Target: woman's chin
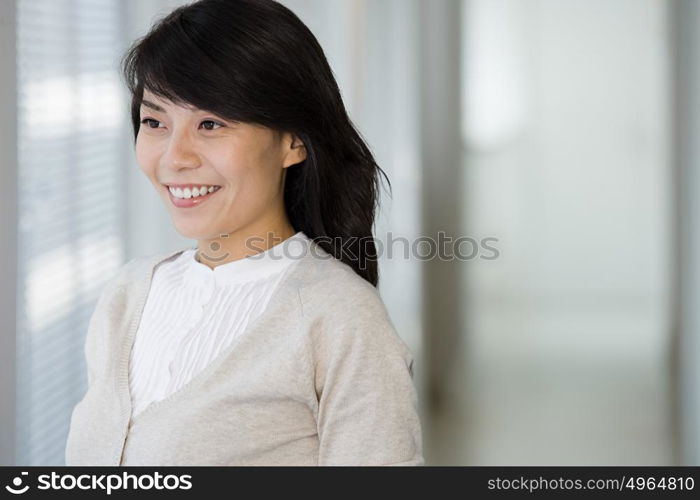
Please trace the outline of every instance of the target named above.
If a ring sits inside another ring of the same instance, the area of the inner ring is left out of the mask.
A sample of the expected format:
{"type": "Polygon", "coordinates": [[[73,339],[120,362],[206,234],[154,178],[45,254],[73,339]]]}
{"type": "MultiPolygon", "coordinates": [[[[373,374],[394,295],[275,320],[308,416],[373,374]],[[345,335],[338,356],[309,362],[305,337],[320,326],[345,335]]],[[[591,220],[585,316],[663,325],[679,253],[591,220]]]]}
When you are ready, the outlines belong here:
{"type": "Polygon", "coordinates": [[[174,225],[176,230],[178,234],[187,239],[200,240],[207,239],[212,233],[200,224],[185,223],[180,221],[174,220],[174,225]]]}

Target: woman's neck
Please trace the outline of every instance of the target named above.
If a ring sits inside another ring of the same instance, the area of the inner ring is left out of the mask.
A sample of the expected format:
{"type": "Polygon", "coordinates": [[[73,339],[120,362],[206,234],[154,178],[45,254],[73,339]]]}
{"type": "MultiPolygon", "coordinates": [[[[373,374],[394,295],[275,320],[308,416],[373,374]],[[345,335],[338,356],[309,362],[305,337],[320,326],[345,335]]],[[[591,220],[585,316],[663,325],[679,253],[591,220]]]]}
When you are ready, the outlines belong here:
{"type": "Polygon", "coordinates": [[[218,266],[262,252],[284,241],[298,232],[288,222],[273,229],[269,226],[264,229],[243,228],[233,232],[222,234],[217,237],[198,241],[197,250],[195,257],[197,261],[213,269],[218,266]]]}

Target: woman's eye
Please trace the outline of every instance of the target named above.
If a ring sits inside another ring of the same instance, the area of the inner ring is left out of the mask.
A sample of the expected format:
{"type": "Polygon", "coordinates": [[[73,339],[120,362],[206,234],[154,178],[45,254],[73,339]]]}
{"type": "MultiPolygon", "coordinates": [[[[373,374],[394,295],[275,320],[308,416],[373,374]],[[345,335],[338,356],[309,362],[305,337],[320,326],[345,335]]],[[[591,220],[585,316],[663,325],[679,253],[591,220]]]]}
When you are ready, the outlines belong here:
{"type": "Polygon", "coordinates": [[[152,123],[160,124],[158,123],[161,123],[156,120],[148,118],[145,119],[144,119],[140,122],[143,124],[149,125],[149,128],[160,128],[156,125],[155,127],[150,125],[152,123]]]}
{"type": "MultiPolygon", "coordinates": [[[[222,127],[223,125],[215,121],[211,120],[207,120],[200,122],[206,130],[214,130],[218,127],[222,127]]],[[[141,121],[142,124],[148,125],[148,128],[154,129],[161,128],[158,126],[160,122],[154,119],[146,118],[141,121]]]]}
{"type": "MultiPolygon", "coordinates": [[[[210,120],[206,120],[201,123],[203,124],[211,124],[212,126],[222,126],[222,125],[214,121],[210,120]]],[[[214,130],[214,128],[212,127],[213,128],[204,127],[208,130],[214,130]]]]}

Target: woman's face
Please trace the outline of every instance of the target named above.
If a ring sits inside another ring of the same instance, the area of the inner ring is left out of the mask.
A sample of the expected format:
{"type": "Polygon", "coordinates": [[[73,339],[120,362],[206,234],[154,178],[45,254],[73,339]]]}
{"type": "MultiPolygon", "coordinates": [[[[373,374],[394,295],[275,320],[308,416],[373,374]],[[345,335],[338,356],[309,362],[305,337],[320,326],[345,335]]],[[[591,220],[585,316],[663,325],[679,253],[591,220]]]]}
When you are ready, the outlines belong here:
{"type": "Polygon", "coordinates": [[[194,108],[180,107],[145,90],[140,113],[141,123],[136,142],[136,159],[141,169],[153,184],[165,204],[179,233],[185,237],[200,240],[212,239],[241,230],[252,233],[278,229],[278,225],[286,221],[283,198],[284,169],[305,159],[305,150],[299,141],[290,134],[282,134],[258,125],[226,121],[211,113],[194,108]],[[192,197],[194,187],[206,196],[192,197]],[[170,187],[179,187],[183,193],[171,193],[170,187]],[[177,199],[178,194],[186,199],[177,199]]]}

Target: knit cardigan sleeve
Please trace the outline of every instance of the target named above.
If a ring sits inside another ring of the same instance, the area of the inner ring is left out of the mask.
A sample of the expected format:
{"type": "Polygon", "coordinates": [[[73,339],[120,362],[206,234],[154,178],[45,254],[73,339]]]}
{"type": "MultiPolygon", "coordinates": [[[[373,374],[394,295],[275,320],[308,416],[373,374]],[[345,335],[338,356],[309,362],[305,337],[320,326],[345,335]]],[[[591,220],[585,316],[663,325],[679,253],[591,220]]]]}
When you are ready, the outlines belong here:
{"type": "Polygon", "coordinates": [[[110,276],[103,285],[92,313],[89,320],[84,345],[84,357],[86,365],[87,380],[88,388],[92,385],[96,377],[104,376],[110,359],[107,336],[114,325],[111,323],[113,311],[118,310],[123,304],[123,295],[129,284],[135,280],[148,264],[152,256],[134,258],[125,263],[110,276]]]}
{"type": "Polygon", "coordinates": [[[89,388],[97,376],[101,376],[108,361],[107,342],[106,336],[109,331],[109,323],[108,309],[115,308],[114,299],[115,295],[123,290],[125,284],[124,279],[128,272],[136,264],[138,259],[134,259],[124,264],[106,280],[102,287],[89,320],[84,345],[84,357],[86,365],[87,383],[89,388]]]}
{"type": "Polygon", "coordinates": [[[318,405],[319,465],[423,465],[421,425],[419,420],[417,395],[413,379],[414,358],[408,347],[398,334],[375,287],[355,275],[349,276],[347,271],[327,280],[314,290],[313,296],[324,296],[322,307],[315,308],[307,302],[303,309],[305,314],[312,316],[313,329],[315,383],[318,405]]]}

